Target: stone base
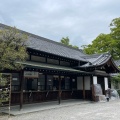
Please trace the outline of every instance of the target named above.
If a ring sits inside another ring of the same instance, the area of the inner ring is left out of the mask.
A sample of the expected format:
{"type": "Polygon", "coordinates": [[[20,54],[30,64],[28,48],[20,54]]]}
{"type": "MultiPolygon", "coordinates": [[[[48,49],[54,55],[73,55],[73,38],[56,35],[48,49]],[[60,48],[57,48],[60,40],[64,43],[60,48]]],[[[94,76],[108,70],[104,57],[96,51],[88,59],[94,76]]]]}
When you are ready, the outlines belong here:
{"type": "Polygon", "coordinates": [[[106,101],[106,99],[105,95],[97,95],[96,94],[95,99],[96,102],[101,101],[106,101]]]}

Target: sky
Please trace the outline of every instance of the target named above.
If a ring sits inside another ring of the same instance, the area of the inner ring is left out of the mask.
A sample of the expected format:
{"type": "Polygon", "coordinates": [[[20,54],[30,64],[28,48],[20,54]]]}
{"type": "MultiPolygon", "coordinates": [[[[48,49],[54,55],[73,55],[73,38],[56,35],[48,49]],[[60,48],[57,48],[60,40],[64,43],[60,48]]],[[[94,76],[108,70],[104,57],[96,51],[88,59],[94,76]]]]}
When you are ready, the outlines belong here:
{"type": "Polygon", "coordinates": [[[69,37],[70,41],[71,44],[80,47],[83,45],[87,45],[91,43],[99,34],[104,33],[106,34],[111,32],[110,31],[109,25],[114,18],[116,18],[120,17],[120,0],[0,0],[0,23],[2,23],[10,26],[14,26],[19,29],[38,35],[59,42],[62,38],[63,37],[69,37]]]}

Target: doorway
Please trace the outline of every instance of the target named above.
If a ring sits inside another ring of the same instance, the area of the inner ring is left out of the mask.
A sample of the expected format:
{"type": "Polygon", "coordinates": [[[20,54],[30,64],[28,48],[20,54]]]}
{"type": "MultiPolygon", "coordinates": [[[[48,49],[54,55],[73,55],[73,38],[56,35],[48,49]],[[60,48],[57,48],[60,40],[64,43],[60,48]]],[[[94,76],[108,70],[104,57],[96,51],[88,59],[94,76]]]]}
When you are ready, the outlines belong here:
{"type": "Polygon", "coordinates": [[[26,87],[28,91],[32,90],[30,91],[36,91],[37,89],[37,87],[38,79],[34,78],[26,78],[26,87]]]}

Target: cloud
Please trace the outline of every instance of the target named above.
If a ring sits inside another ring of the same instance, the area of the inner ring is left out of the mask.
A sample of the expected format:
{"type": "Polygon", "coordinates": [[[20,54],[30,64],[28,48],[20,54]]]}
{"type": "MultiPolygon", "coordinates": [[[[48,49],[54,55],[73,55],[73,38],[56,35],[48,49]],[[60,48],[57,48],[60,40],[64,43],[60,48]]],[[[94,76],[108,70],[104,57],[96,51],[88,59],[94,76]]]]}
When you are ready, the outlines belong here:
{"type": "Polygon", "coordinates": [[[0,8],[0,22],[1,22],[8,25],[15,26],[20,29],[39,35],[56,41],[60,41],[61,38],[64,37],[68,36],[71,40],[71,44],[80,46],[84,44],[89,44],[93,40],[101,33],[109,33],[109,25],[112,19],[113,19],[120,16],[120,12],[119,14],[120,9],[119,4],[120,6],[120,1],[118,0],[99,0],[101,1],[95,0],[44,0],[23,0],[25,1],[18,0],[13,0],[9,1],[7,0],[3,0],[5,1],[1,1],[0,8]]]}

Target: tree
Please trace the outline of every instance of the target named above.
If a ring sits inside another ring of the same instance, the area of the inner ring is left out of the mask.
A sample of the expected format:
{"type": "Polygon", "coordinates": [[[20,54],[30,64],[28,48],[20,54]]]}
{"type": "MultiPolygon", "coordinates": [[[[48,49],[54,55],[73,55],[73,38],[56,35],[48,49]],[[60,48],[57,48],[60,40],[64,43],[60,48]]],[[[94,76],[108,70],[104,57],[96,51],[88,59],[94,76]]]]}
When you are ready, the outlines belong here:
{"type": "Polygon", "coordinates": [[[8,29],[0,30],[0,71],[4,70],[5,69],[12,69],[10,70],[20,69],[24,66],[20,64],[15,63],[17,62],[15,61],[25,61],[25,60],[27,57],[26,47],[25,43],[27,39],[27,36],[22,34],[15,28],[6,28],[8,29]]]}
{"type": "Polygon", "coordinates": [[[94,41],[93,39],[92,44],[86,45],[81,46],[83,47],[85,53],[89,54],[102,53],[107,52],[109,51],[114,59],[120,59],[120,46],[119,48],[120,44],[120,18],[116,18],[115,20],[114,18],[110,25],[110,30],[111,30],[110,34],[102,34],[98,35],[98,36],[94,41]]]}
{"type": "Polygon", "coordinates": [[[74,48],[79,49],[79,47],[78,46],[74,46],[70,44],[70,41],[68,37],[65,38],[63,37],[60,42],[63,44],[74,48]]]}
{"type": "Polygon", "coordinates": [[[83,46],[85,53],[90,54],[101,53],[108,52],[109,51],[114,59],[119,59],[120,57],[120,53],[118,45],[120,42],[120,41],[116,42],[116,40],[112,38],[110,34],[100,34],[96,39],[91,42],[93,43],[86,46],[83,46]]]}
{"type": "MultiPolygon", "coordinates": [[[[26,47],[25,43],[27,39],[27,36],[22,34],[23,33],[21,33],[15,28],[4,28],[6,29],[1,29],[0,32],[0,70],[2,73],[2,71],[7,69],[12,70],[19,70],[23,68],[23,65],[21,64],[16,63],[16,61],[25,61],[27,57],[26,47]]],[[[9,100],[8,95],[9,89],[8,87],[10,83],[8,80],[8,77],[3,74],[3,76],[1,73],[0,77],[0,104],[4,103],[2,102],[7,102],[9,100]]]]}
{"type": "Polygon", "coordinates": [[[110,33],[115,40],[119,40],[120,42],[120,17],[118,18],[113,19],[110,25],[110,27],[111,33],[110,33]]]}
{"type": "Polygon", "coordinates": [[[119,74],[111,77],[111,81],[113,85],[116,89],[118,89],[118,85],[120,82],[120,72],[119,74]]]}
{"type": "Polygon", "coordinates": [[[70,44],[69,43],[70,41],[68,37],[65,38],[63,37],[60,42],[65,45],[69,46],[70,44]]]}

